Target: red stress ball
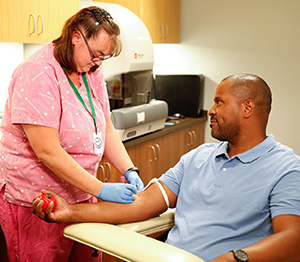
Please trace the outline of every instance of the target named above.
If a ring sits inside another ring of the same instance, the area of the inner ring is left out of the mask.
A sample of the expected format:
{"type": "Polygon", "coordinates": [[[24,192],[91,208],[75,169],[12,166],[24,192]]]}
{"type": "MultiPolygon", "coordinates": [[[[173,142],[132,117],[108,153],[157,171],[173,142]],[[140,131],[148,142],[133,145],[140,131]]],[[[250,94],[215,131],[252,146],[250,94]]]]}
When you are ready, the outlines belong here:
{"type": "Polygon", "coordinates": [[[43,192],[43,194],[39,196],[40,200],[43,200],[44,202],[42,209],[43,212],[45,212],[47,208],[51,201],[52,203],[53,201],[53,206],[52,211],[53,211],[56,205],[56,201],[54,197],[49,194],[44,194],[43,192]]]}

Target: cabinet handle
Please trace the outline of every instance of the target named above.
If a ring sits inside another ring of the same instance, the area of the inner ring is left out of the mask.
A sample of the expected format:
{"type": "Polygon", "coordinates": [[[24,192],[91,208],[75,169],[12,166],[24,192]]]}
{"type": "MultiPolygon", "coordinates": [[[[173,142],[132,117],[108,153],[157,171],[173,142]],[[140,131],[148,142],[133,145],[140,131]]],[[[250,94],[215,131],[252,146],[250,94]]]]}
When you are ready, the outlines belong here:
{"type": "Polygon", "coordinates": [[[38,15],[37,20],[38,21],[40,17],[41,23],[41,29],[39,33],[37,34],[39,35],[43,33],[44,29],[44,20],[42,15],[38,15]]]}
{"type": "Polygon", "coordinates": [[[99,169],[100,167],[102,171],[102,180],[100,176],[99,177],[100,180],[103,181],[105,175],[105,171],[103,166],[101,165],[99,165],[99,169]]]}
{"type": "MultiPolygon", "coordinates": [[[[157,144],[155,144],[155,148],[157,148],[157,150],[158,154],[156,154],[157,156],[155,160],[159,159],[160,157],[160,146],[157,144]]],[[[155,151],[156,153],[156,150],[155,151]]]]}
{"type": "Polygon", "coordinates": [[[30,14],[29,17],[29,25],[30,23],[30,18],[32,18],[33,22],[33,28],[32,32],[29,33],[29,35],[31,35],[35,33],[36,29],[36,23],[35,16],[32,14],[30,14]]]}
{"type": "Polygon", "coordinates": [[[188,132],[188,141],[187,145],[188,147],[192,145],[192,133],[190,132],[188,132]]]}
{"type": "Polygon", "coordinates": [[[164,25],[161,25],[162,32],[160,40],[161,39],[163,39],[165,34],[164,27],[164,25]]]}
{"type": "Polygon", "coordinates": [[[193,131],[192,130],[193,140],[192,144],[196,143],[196,133],[197,132],[193,131]]]}
{"type": "Polygon", "coordinates": [[[103,180],[108,181],[109,181],[111,176],[111,167],[110,163],[105,163],[105,164],[108,168],[109,172],[108,173],[108,178],[106,178],[103,180]]]}
{"type": "Polygon", "coordinates": [[[150,159],[150,162],[154,161],[158,158],[156,158],[156,154],[155,147],[153,146],[149,147],[152,149],[153,153],[153,157],[154,158],[150,159]]]}
{"type": "Polygon", "coordinates": [[[165,40],[168,36],[168,27],[169,26],[165,25],[165,30],[166,28],[165,33],[165,38],[164,36],[165,40]]]}

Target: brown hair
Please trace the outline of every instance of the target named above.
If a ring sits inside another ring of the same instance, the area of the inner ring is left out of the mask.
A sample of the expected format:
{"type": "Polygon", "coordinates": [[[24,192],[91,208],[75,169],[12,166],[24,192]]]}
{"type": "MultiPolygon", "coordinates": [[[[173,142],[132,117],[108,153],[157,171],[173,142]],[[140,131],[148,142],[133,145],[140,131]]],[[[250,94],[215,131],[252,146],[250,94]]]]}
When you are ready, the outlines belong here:
{"type": "MultiPolygon", "coordinates": [[[[57,39],[53,40],[54,50],[54,56],[61,66],[65,68],[68,73],[77,72],[76,64],[74,60],[73,53],[72,36],[74,31],[80,30],[81,32],[85,32],[86,39],[94,38],[98,33],[100,29],[104,29],[110,36],[113,42],[114,49],[111,55],[114,56],[118,56],[122,49],[121,41],[119,36],[120,34],[120,30],[119,26],[115,23],[109,13],[103,9],[95,6],[91,6],[86,8],[82,9],[75,14],[66,21],[63,27],[61,35],[57,39]]],[[[90,72],[94,72],[99,66],[95,65],[95,66],[91,68],[90,72]]]]}

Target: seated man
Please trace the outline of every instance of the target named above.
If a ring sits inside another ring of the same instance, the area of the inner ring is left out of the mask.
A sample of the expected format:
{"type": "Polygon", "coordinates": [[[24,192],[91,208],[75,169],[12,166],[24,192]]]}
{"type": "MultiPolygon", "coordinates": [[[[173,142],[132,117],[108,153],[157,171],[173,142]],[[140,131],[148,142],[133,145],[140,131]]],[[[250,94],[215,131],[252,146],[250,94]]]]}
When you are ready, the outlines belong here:
{"type": "Polygon", "coordinates": [[[218,144],[204,144],[184,155],[178,163],[159,178],[159,182],[153,184],[138,196],[132,204],[122,204],[106,202],[70,205],[58,195],[48,190],[57,200],[57,207],[51,212],[52,204],[47,208],[46,213],[42,212],[42,202],[37,196],[33,202],[32,211],[44,220],[51,222],[93,222],[124,223],[148,219],[165,211],[169,207],[176,207],[175,226],[169,233],[167,242],[197,255],[207,261],[245,261],[258,262],[300,261],[300,158],[289,148],[275,141],[273,135],[266,135],[266,128],[271,107],[271,92],[266,82],[256,75],[231,75],[220,82],[215,91],[213,107],[209,110],[211,135],[222,142],[218,144]],[[165,198],[157,183],[161,184],[166,194],[165,198]]]}

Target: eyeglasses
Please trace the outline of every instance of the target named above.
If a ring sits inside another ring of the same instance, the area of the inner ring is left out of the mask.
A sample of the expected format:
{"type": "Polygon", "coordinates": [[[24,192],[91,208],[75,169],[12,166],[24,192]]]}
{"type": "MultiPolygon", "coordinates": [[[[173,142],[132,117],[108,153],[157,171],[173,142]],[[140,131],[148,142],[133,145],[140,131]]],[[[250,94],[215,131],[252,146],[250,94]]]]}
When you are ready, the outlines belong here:
{"type": "Polygon", "coordinates": [[[91,49],[83,33],[80,30],[81,35],[82,35],[85,42],[92,57],[92,61],[96,63],[99,62],[101,62],[108,59],[112,57],[112,55],[104,56],[96,56],[91,49]]]}

